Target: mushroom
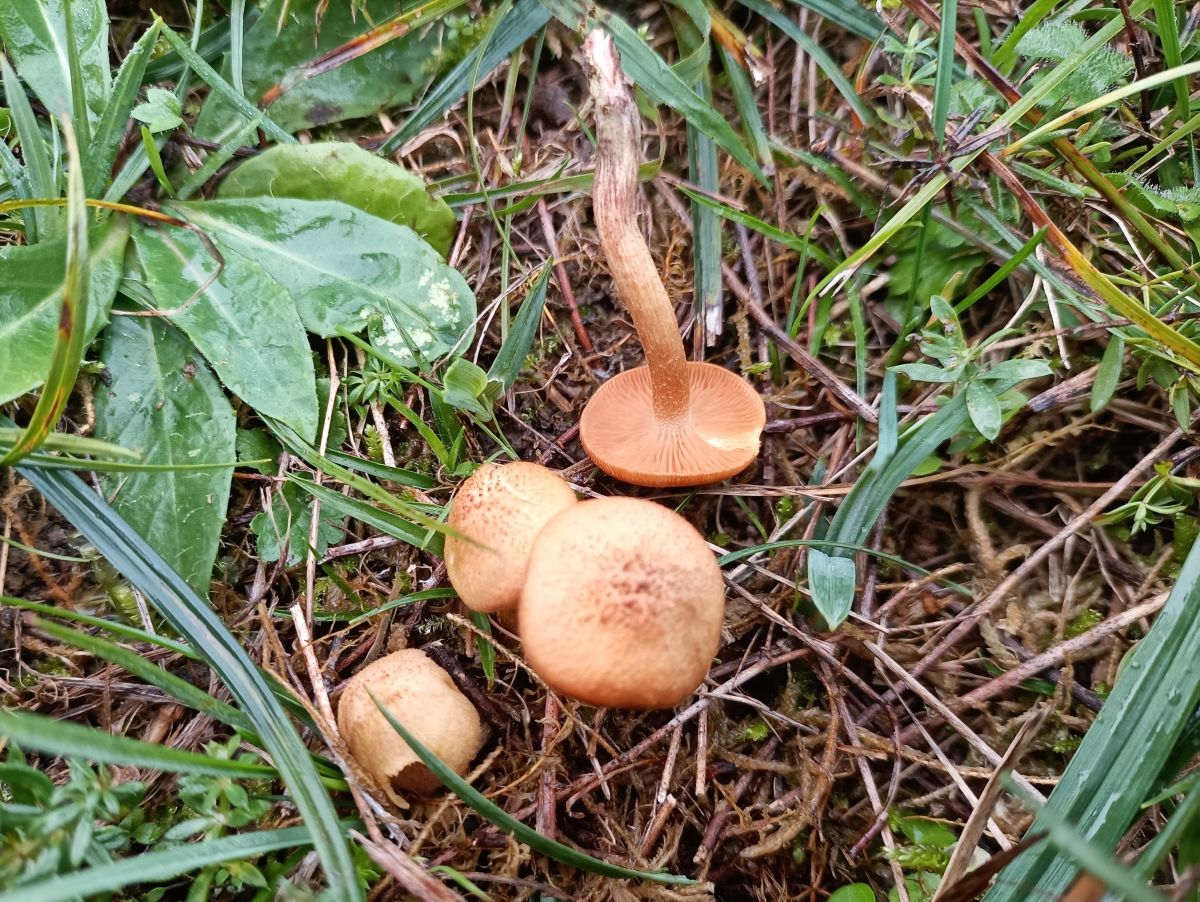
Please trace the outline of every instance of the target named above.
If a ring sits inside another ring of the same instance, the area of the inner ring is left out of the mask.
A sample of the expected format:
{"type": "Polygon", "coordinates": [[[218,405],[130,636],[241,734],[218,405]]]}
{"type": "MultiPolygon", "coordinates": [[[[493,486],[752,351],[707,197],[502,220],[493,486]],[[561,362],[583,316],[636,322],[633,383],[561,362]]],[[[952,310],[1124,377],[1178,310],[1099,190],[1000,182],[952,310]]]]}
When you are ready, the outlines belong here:
{"type": "Polygon", "coordinates": [[[644,499],[614,497],[583,501],[559,513],[545,525],[533,548],[519,608],[523,647],[530,666],[553,690],[595,706],[648,709],[675,707],[701,684],[717,651],[724,612],[724,588],[721,572],[703,537],[687,521],[669,509],[644,499]]]}
{"type": "Polygon", "coordinates": [[[538,532],[552,516],[577,502],[571,486],[548,469],[536,464],[518,461],[502,465],[484,464],[461,485],[452,503],[447,524],[463,537],[451,536],[446,537],[444,552],[450,582],[465,604],[475,611],[492,612],[515,608],[519,599],[530,551],[538,532]]]}
{"type": "Polygon", "coordinates": [[[594,210],[602,249],[609,264],[619,297],[630,313],[644,349],[647,366],[622,373],[602,385],[582,413],[579,436],[585,452],[600,469],[627,482],[654,487],[695,485],[721,480],[742,471],[757,457],[766,411],[758,393],[738,375],[709,363],[687,362],[674,310],[637,222],[635,206],[641,131],[639,115],[621,70],[619,57],[609,34],[595,28],[584,42],[591,94],[594,98],[598,149],[594,187],[594,210]]]}
{"type": "Polygon", "coordinates": [[[352,676],[341,693],[337,715],[339,731],[354,758],[380,785],[395,804],[404,804],[396,792],[404,790],[421,795],[430,795],[442,785],[390,725],[373,700],[371,694],[422,743],[455,772],[463,775],[483,744],[481,721],[472,703],[459,691],[447,673],[418,649],[404,649],[378,659],[352,676]]]}

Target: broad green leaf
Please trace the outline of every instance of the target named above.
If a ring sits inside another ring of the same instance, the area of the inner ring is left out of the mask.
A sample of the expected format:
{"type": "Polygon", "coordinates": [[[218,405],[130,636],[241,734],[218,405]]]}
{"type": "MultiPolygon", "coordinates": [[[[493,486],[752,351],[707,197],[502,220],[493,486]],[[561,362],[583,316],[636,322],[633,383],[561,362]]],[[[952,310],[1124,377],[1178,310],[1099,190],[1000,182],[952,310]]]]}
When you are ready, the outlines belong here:
{"type": "Polygon", "coordinates": [[[383,220],[341,202],[261,198],[178,203],[173,209],[209,234],[221,246],[255,261],[290,292],[306,328],[324,337],[369,329],[375,347],[405,368],[420,363],[411,346],[427,361],[465,348],[474,333],[475,299],[464,278],[408,227],[383,220]]]}
{"type": "Polygon", "coordinates": [[[152,768],[172,772],[248,778],[269,778],[275,776],[275,770],[269,766],[213,757],[106,732],[100,729],[30,712],[0,708],[0,735],[22,748],[36,750],[68,758],[77,758],[102,763],[152,768]]]}
{"type": "MultiPolygon", "coordinates": [[[[325,870],[330,897],[347,902],[359,902],[365,897],[351,856],[344,825],[339,822],[334,805],[288,712],[303,719],[304,712],[272,677],[258,669],[218,615],[87,485],[72,473],[40,470],[28,464],[16,468],[90,543],[140,591],[179,635],[186,639],[225,684],[238,705],[254,723],[262,744],[286,785],[289,796],[311,834],[312,842],[325,870]]],[[[137,857],[139,862],[153,857],[152,853],[137,857]]]]}
{"type": "Polygon", "coordinates": [[[222,183],[219,193],[220,198],[242,198],[265,197],[341,201],[377,217],[412,228],[444,257],[448,254],[455,229],[454,214],[445,202],[430,195],[428,187],[420,177],[349,142],[328,142],[307,144],[277,145],[239,165],[222,183]]]}
{"type": "MultiPolygon", "coordinates": [[[[111,385],[96,384],[96,437],[142,452],[145,464],[186,464],[234,460],[236,423],[234,414],[217,380],[193,346],[182,334],[158,318],[118,316],[105,332],[102,360],[112,377],[111,385]]],[[[101,485],[114,507],[199,595],[206,595],[217,553],[232,479],[232,468],[222,469],[118,473],[101,475],[101,485]]]]}
{"type": "MultiPolygon", "coordinates": [[[[431,27],[418,28],[328,72],[296,84],[268,109],[272,119],[285,130],[293,131],[371,115],[382,108],[409,103],[420,94],[438,68],[443,42],[443,24],[435,22],[431,27]]],[[[372,23],[381,23],[398,12],[393,0],[367,0],[358,3],[336,2],[323,4],[318,0],[272,0],[264,6],[258,20],[244,32],[243,77],[245,95],[252,103],[302,65],[370,30],[372,23]],[[325,6],[317,33],[317,6],[325,6]],[[286,3],[286,11],[279,29],[281,10],[286,3]]],[[[222,97],[210,97],[202,109],[196,128],[198,135],[219,141],[242,124],[241,116],[222,97]]],[[[232,72],[227,64],[222,71],[232,72]]]]}
{"type": "Polygon", "coordinates": [[[18,72],[50,112],[56,116],[75,115],[79,108],[72,99],[72,58],[76,59],[84,93],[82,108],[86,108],[89,127],[98,121],[105,108],[111,85],[108,40],[108,13],[102,0],[69,0],[75,41],[74,48],[68,43],[65,16],[65,0],[3,0],[0,4],[0,37],[18,72]]]}
{"type": "MultiPolygon", "coordinates": [[[[285,547],[287,552],[286,566],[294,566],[306,558],[308,553],[313,503],[297,481],[286,482],[281,490],[274,494],[269,508],[258,513],[251,521],[251,528],[255,535],[258,558],[265,562],[279,561],[285,547]]],[[[324,554],[330,544],[339,540],[345,534],[339,525],[341,517],[331,514],[330,510],[323,508],[319,519],[315,550],[318,557],[324,554]]]]}
{"type": "Polygon", "coordinates": [[[308,827],[289,827],[277,830],[250,832],[199,842],[193,842],[170,847],[159,846],[154,850],[44,879],[0,894],[0,902],[71,902],[82,897],[94,898],[134,884],[168,881],[190,871],[227,861],[240,861],[270,852],[300,846],[312,845],[308,827]]]}
{"type": "Polygon", "coordinates": [[[147,100],[134,108],[131,113],[132,118],[145,124],[152,133],[168,131],[183,124],[181,103],[173,92],[160,88],[152,87],[147,90],[147,100]]]}
{"type": "MultiPolygon", "coordinates": [[[[66,239],[57,239],[30,246],[12,246],[0,248],[0,403],[11,400],[41,385],[45,379],[55,344],[65,277],[66,239]]],[[[84,326],[84,342],[90,341],[106,323],[122,271],[122,263],[129,232],[127,221],[122,217],[113,217],[106,224],[92,229],[89,238],[88,268],[90,272],[87,314],[84,326]]]]}
{"type": "Polygon", "coordinates": [[[833,892],[827,902],[876,902],[876,896],[869,884],[856,883],[843,886],[833,892]]]}
{"type": "Polygon", "coordinates": [[[226,386],[255,410],[284,422],[311,440],[317,434],[318,414],[313,363],[303,326],[288,293],[257,261],[224,247],[222,267],[194,231],[180,228],[163,229],[138,226],[133,239],[150,288],[158,304],[201,351],[226,386]]]}
{"type": "Polygon", "coordinates": [[[983,437],[990,441],[994,440],[999,433],[1002,423],[1002,411],[998,398],[982,381],[972,381],[966,386],[965,395],[968,412],[975,427],[983,437]]]}

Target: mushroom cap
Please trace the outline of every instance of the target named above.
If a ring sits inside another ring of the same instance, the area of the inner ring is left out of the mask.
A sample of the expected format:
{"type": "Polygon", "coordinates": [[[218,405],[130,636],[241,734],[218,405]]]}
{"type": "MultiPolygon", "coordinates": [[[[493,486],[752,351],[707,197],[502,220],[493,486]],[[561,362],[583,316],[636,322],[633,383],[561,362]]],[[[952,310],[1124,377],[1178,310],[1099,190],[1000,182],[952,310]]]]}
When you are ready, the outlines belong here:
{"type": "Polygon", "coordinates": [[[475,611],[492,612],[516,607],[524,581],[529,554],[538,533],[549,519],[563,509],[576,503],[576,496],[570,485],[550,470],[537,464],[518,461],[501,465],[484,464],[461,485],[451,505],[447,523],[466,539],[448,535],[445,541],[444,554],[450,582],[465,604],[475,611]]]}
{"type": "Polygon", "coordinates": [[[337,712],[338,728],[356,762],[373,776],[395,804],[403,804],[396,790],[405,790],[422,795],[430,795],[442,785],[390,725],[369,694],[368,690],[422,743],[458,774],[464,774],[483,743],[481,721],[473,705],[455,686],[449,674],[418,649],[403,649],[378,659],[352,676],[341,693],[337,712]]]}
{"type": "Polygon", "coordinates": [[[519,609],[523,650],[534,671],[554,690],[595,706],[647,709],[675,707],[701,684],[717,651],[724,614],[724,587],[720,568],[701,534],[672,510],[644,499],[611,497],[584,501],[562,512],[547,523],[534,546],[519,609]]]}
{"type": "Polygon", "coordinates": [[[655,416],[649,368],[642,367],[621,373],[601,385],[585,408],[580,421],[580,440],[587,455],[603,471],[627,482],[648,487],[696,486],[730,477],[748,467],[758,455],[761,432],[765,424],[765,407],[759,394],[740,376],[710,363],[688,362],[687,368],[691,396],[687,419],[680,423],[663,422],[655,416]]]}

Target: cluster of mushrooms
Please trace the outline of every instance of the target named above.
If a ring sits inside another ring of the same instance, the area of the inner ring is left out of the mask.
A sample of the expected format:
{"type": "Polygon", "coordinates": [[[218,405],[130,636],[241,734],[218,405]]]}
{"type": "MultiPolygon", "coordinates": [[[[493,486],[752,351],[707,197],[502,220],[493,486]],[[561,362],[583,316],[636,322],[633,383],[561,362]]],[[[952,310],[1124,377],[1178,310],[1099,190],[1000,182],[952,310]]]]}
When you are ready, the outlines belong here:
{"type": "MultiPolygon", "coordinates": [[[[607,497],[580,501],[569,484],[545,466],[521,462],[483,465],[461,485],[450,507],[445,553],[448,578],[463,602],[474,611],[515,616],[525,659],[551,689],[590,705],[642,709],[675,707],[701,684],[718,649],[724,612],[724,587],[719,567],[702,534],[672,510],[643,498],[607,497]]],[[[621,480],[650,488],[698,485],[729,478],[749,466],[757,455],[766,412],[759,394],[739,376],[715,365],[686,361],[676,316],[636,218],[638,163],[641,153],[641,121],[610,36],[597,28],[584,43],[585,59],[595,111],[598,144],[593,206],[601,243],[618,293],[643,343],[647,365],[610,378],[591,398],[580,419],[580,443],[597,468],[621,480]]],[[[398,802],[397,791],[429,794],[438,782],[384,719],[367,690],[448,766],[462,774],[480,749],[484,737],[477,711],[444,671],[420,651],[408,649],[380,658],[355,675],[344,688],[337,712],[340,732],[354,758],[398,802]]]]}

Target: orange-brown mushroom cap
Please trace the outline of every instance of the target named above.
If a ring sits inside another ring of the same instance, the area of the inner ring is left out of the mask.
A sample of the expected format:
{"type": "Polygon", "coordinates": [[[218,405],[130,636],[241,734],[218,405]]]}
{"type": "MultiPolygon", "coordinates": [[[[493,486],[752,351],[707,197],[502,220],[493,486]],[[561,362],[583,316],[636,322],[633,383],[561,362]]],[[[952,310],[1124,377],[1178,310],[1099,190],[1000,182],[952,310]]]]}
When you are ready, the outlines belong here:
{"type": "Polygon", "coordinates": [[[665,507],[643,499],[614,497],[583,501],[553,517],[542,530],[533,549],[519,609],[523,649],[531,668],[554,690],[592,705],[642,709],[665,708],[679,704],[701,684],[717,651],[724,614],[724,587],[720,568],[702,536],[682,517],[665,507]]]}
{"type": "Polygon", "coordinates": [[[660,419],[655,413],[649,367],[642,367],[619,374],[602,385],[585,408],[580,423],[580,440],[589,458],[602,470],[619,479],[642,486],[661,487],[697,485],[727,479],[748,467],[758,454],[761,431],[765,424],[765,407],[759,394],[738,375],[712,364],[692,362],[687,364],[689,402],[684,417],[677,421],[660,419]]]}
{"type": "Polygon", "coordinates": [[[519,461],[501,465],[484,464],[461,485],[451,505],[447,524],[464,538],[447,536],[444,551],[449,580],[465,604],[473,610],[488,613],[517,607],[527,563],[535,537],[549,518],[578,500],[570,485],[550,470],[537,464],[519,461]]]}

